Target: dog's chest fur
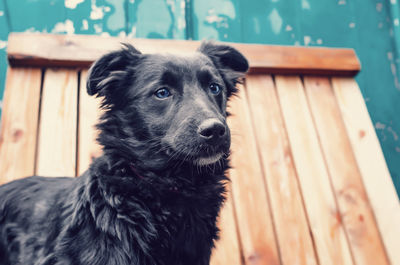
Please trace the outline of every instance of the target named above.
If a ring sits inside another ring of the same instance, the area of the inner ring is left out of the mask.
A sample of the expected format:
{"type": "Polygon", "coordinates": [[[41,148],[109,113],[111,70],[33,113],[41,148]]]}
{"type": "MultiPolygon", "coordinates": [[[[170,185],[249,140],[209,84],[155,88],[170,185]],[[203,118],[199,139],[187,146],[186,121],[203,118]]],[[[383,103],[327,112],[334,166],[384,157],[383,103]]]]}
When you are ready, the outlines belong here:
{"type": "MultiPolygon", "coordinates": [[[[208,175],[204,173],[196,173],[192,180],[186,176],[180,176],[187,182],[170,182],[168,178],[159,178],[133,176],[129,171],[126,178],[113,176],[111,183],[90,175],[85,190],[78,191],[83,199],[80,205],[75,205],[74,219],[59,245],[67,246],[68,257],[79,255],[79,260],[83,260],[87,257],[98,257],[93,253],[87,253],[84,246],[93,242],[97,242],[98,246],[91,249],[101,249],[108,252],[98,256],[100,260],[96,264],[148,264],[173,265],[186,264],[208,264],[212,246],[217,237],[216,217],[223,202],[225,190],[224,183],[225,179],[224,175],[208,175]],[[81,239],[82,229],[86,229],[88,233],[81,239]],[[124,181],[135,181],[129,185],[124,181]],[[87,214],[92,215],[88,220],[87,214]],[[94,225],[98,229],[91,229],[94,225]],[[106,246],[113,246],[110,250],[106,246]]],[[[174,174],[186,173],[181,171],[174,174]]]]}

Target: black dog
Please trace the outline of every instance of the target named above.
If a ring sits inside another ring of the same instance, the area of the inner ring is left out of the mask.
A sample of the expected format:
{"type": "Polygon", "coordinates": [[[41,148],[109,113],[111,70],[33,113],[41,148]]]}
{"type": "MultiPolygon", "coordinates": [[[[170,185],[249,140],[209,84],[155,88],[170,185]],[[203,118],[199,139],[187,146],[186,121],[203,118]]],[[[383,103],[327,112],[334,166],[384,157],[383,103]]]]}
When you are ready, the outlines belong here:
{"type": "Polygon", "coordinates": [[[105,111],[97,127],[101,131],[98,140],[103,148],[103,156],[95,160],[87,171],[79,178],[54,178],[32,177],[12,182],[0,187],[0,264],[71,265],[89,264],[94,265],[208,265],[211,251],[218,234],[216,220],[224,198],[230,139],[230,133],[225,121],[227,100],[236,90],[235,85],[248,69],[248,63],[241,53],[229,46],[207,42],[202,44],[197,53],[190,57],[181,57],[169,55],[143,54],[128,44],[122,50],[110,53],[99,59],[91,68],[87,84],[88,94],[103,97],[102,107],[105,111]]]}

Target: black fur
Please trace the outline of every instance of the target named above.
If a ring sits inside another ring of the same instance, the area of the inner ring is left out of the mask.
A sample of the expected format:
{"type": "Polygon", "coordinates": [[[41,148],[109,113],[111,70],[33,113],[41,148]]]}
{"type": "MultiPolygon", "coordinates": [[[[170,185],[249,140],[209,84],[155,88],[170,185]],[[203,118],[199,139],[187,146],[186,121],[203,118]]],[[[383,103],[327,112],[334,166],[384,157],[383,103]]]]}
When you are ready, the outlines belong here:
{"type": "Polygon", "coordinates": [[[235,85],[248,68],[247,60],[236,50],[228,46],[205,41],[193,57],[181,57],[169,55],[142,54],[130,45],[102,57],[91,68],[87,84],[87,93],[103,98],[104,113],[98,126],[100,133],[98,140],[103,148],[103,155],[94,161],[86,172],[78,178],[57,178],[31,177],[11,182],[0,187],[0,265],[28,264],[43,265],[108,265],[208,265],[211,251],[218,234],[216,219],[224,199],[230,140],[229,130],[226,125],[226,104],[228,99],[236,90],[235,85]],[[157,93],[161,88],[167,89],[171,95],[161,99],[157,93]],[[212,83],[223,90],[215,95],[211,91],[212,83]]]}

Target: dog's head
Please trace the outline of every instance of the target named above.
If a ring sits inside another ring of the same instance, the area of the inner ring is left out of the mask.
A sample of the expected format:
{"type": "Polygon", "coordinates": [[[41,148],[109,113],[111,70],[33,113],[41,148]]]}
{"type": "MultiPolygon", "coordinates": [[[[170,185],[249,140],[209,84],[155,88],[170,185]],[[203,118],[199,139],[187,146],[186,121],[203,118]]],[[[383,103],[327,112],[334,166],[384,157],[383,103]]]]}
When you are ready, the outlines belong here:
{"type": "Polygon", "coordinates": [[[210,42],[204,42],[193,56],[189,57],[157,54],[142,54],[131,45],[127,45],[121,50],[109,53],[95,62],[90,71],[87,84],[88,94],[103,97],[103,106],[105,113],[98,127],[101,131],[99,141],[103,146],[105,153],[116,155],[147,167],[162,169],[170,164],[179,161],[200,166],[213,164],[220,160],[229,151],[230,143],[230,132],[226,122],[227,113],[226,108],[228,98],[236,92],[236,84],[248,69],[248,62],[242,54],[230,46],[217,44],[210,42]]]}

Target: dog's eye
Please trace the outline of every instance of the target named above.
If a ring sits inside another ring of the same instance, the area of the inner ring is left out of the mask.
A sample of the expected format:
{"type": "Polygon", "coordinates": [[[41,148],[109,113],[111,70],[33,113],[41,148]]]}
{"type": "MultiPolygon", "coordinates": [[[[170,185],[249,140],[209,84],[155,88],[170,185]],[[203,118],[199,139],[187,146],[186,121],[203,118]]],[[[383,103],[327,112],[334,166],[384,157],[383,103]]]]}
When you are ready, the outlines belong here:
{"type": "Polygon", "coordinates": [[[170,92],[167,88],[160,88],[162,89],[158,89],[155,93],[155,96],[158,98],[163,99],[169,97],[171,93],[170,92]]]}
{"type": "Polygon", "coordinates": [[[217,95],[221,92],[221,88],[220,85],[219,85],[215,83],[211,83],[209,87],[210,90],[212,94],[217,95]]]}

